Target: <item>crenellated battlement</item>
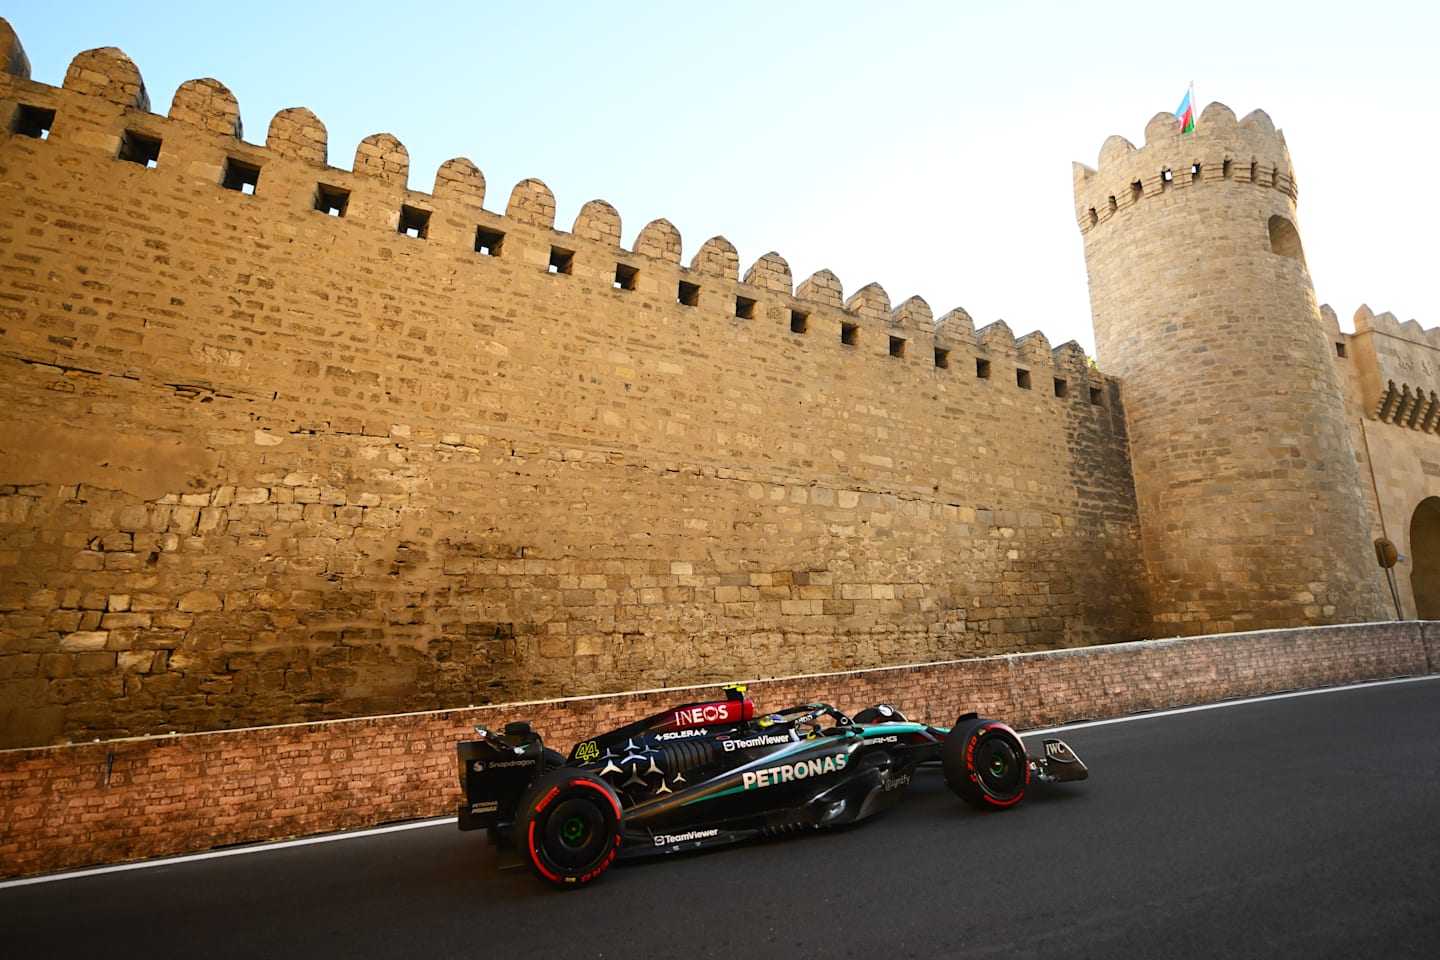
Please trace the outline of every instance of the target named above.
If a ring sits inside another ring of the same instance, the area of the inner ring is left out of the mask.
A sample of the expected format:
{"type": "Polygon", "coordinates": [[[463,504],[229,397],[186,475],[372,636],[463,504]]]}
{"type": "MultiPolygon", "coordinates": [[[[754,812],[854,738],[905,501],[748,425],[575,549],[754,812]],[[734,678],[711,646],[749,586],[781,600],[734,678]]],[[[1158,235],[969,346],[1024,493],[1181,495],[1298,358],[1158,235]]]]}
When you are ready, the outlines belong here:
{"type": "Polygon", "coordinates": [[[1089,232],[1139,202],[1200,185],[1233,183],[1280,191],[1293,204],[1297,195],[1294,173],[1284,137],[1264,111],[1257,109],[1239,121],[1231,109],[1215,101],[1204,110],[1193,132],[1181,134],[1173,114],[1159,112],[1146,125],[1144,146],[1138,148],[1122,136],[1110,136],[1102,145],[1096,169],[1076,162],[1073,166],[1076,220],[1082,232],[1089,232]]]}
{"type": "Polygon", "coordinates": [[[1391,312],[1374,313],[1368,305],[1360,305],[1353,317],[1356,337],[1365,333],[1375,333],[1434,350],[1440,351],[1440,327],[1423,327],[1418,321],[1411,319],[1402,322],[1391,312]]]}
{"type": "Polygon", "coordinates": [[[1354,369],[1361,409],[1372,419],[1428,433],[1440,433],[1440,329],[1423,327],[1414,320],[1400,321],[1390,312],[1375,313],[1365,304],[1353,316],[1355,332],[1349,336],[1340,332],[1334,311],[1327,306],[1321,308],[1328,328],[1354,369]]]}
{"type": "MultiPolygon", "coordinates": [[[[127,160],[140,156],[162,176],[205,177],[254,195],[256,201],[314,208],[363,227],[405,233],[451,257],[484,251],[504,259],[517,258],[538,269],[558,272],[551,259],[573,257],[582,246],[593,245],[570,263],[580,273],[617,271],[617,286],[665,302],[684,301],[762,316],[769,306],[805,315],[835,313],[839,323],[931,339],[943,350],[976,350],[1076,372],[1078,344],[1064,344],[1045,358],[1010,337],[973,338],[973,323],[936,322],[928,303],[915,296],[894,307],[880,284],[867,284],[846,299],[836,274],[823,269],[796,285],[786,258],[772,250],[741,272],[738,252],[722,235],[706,240],[683,267],[681,233],[668,219],[656,219],[639,230],[632,249],[622,247],[621,214],[604,199],[584,203],[568,232],[557,226],[555,195],[541,179],[529,178],[513,186],[502,216],[484,210],[487,182],[478,165],[461,156],[440,165],[430,194],[409,189],[410,159],[405,145],[388,132],[365,137],[357,147],[350,170],[330,165],[326,125],[306,107],[281,109],[268,124],[264,145],[246,143],[238,100],[222,82],[210,78],[187,81],[178,88],[165,118],[149,113],[149,98],[139,68],[122,50],[110,47],[81,52],[70,64],[61,89],[31,81],[24,51],[8,24],[0,18],[0,54],[8,65],[8,128],[39,116],[54,144],[104,152],[127,160]],[[674,283],[641,280],[656,267],[667,274],[679,266],[674,283]],[[307,177],[313,181],[307,191],[295,187],[307,177]]],[[[1104,378],[1081,363],[1078,370],[1098,383],[1104,378]]],[[[969,315],[955,307],[945,317],[969,315]]]]}

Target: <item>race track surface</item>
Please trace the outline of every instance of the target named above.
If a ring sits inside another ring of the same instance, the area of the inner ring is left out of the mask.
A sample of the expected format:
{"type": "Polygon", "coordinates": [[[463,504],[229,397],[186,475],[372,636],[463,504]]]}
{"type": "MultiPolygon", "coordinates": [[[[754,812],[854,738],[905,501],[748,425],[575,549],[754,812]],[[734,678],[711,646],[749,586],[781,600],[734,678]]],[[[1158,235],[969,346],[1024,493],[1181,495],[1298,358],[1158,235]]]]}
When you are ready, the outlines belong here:
{"type": "Polygon", "coordinates": [[[526,871],[498,871],[486,837],[444,825],[42,883],[0,885],[0,954],[8,958],[225,957],[487,958],[654,957],[814,958],[1059,957],[1434,957],[1440,942],[1440,677],[1076,728],[1063,734],[1092,769],[1090,781],[1034,789],[1022,806],[999,814],[974,811],[949,794],[938,770],[923,772],[897,810],[852,828],[692,855],[624,863],[586,890],[557,893],[526,871]]]}

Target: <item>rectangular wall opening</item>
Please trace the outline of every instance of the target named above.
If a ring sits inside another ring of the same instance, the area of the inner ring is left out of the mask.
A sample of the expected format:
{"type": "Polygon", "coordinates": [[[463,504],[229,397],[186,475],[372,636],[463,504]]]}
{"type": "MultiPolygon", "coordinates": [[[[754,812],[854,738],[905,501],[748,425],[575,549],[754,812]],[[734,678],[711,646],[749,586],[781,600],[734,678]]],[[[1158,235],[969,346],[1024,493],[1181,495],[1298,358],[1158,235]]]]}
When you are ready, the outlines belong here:
{"type": "Polygon", "coordinates": [[[315,204],[315,209],[330,216],[337,217],[344,217],[347,209],[350,193],[348,189],[321,183],[317,185],[315,204]]]}
{"type": "Polygon", "coordinates": [[[700,285],[681,280],[678,284],[677,300],[679,304],[691,307],[699,306],[700,290],[700,285]]]}
{"type": "Polygon", "coordinates": [[[430,217],[430,211],[402,204],[397,231],[414,239],[426,239],[430,217]]]}
{"type": "Polygon", "coordinates": [[[502,232],[477,226],[475,238],[475,252],[489,256],[500,257],[505,234],[502,232]]]}
{"type": "Polygon", "coordinates": [[[249,195],[253,195],[256,191],[260,169],[257,165],[233,158],[227,156],[223,168],[221,185],[225,188],[249,195]]]}
{"type": "Polygon", "coordinates": [[[757,301],[751,298],[737,295],[735,299],[735,316],[740,319],[754,319],[756,315],[757,301]]]}
{"type": "Polygon", "coordinates": [[[808,325],[809,313],[793,309],[790,312],[790,328],[792,333],[799,334],[806,334],[808,331],[808,325]]]}
{"type": "Polygon", "coordinates": [[[1068,384],[1066,380],[1058,378],[1054,378],[1054,395],[1058,398],[1068,398],[1068,384]]]}
{"type": "Polygon", "coordinates": [[[552,274],[569,275],[573,273],[574,263],[574,251],[552,246],[547,271],[552,274]]]}
{"type": "Polygon", "coordinates": [[[122,136],[118,158],[150,168],[157,167],[162,143],[161,138],[128,129],[122,136]]]}
{"type": "Polygon", "coordinates": [[[1023,389],[1031,389],[1031,378],[1030,371],[1017,368],[1016,375],[1017,386],[1023,389]]]}
{"type": "Polygon", "coordinates": [[[904,358],[906,353],[906,345],[907,341],[903,338],[891,336],[889,339],[889,355],[894,358],[904,358]]]}
{"type": "Polygon", "coordinates": [[[638,283],[639,269],[628,264],[617,263],[614,280],[614,289],[632,291],[636,289],[638,283]]]}
{"type": "Polygon", "coordinates": [[[43,140],[47,139],[55,121],[55,110],[47,108],[21,104],[16,110],[11,127],[11,132],[17,135],[43,140]]]}
{"type": "Polygon", "coordinates": [[[948,369],[950,365],[950,354],[949,350],[938,347],[934,349],[934,363],[935,367],[943,369],[948,369]]]}
{"type": "Polygon", "coordinates": [[[976,375],[978,379],[987,380],[991,379],[991,363],[988,359],[980,358],[976,358],[976,375]]]}
{"type": "Polygon", "coordinates": [[[846,322],[841,322],[841,344],[852,347],[858,345],[859,339],[859,325],[846,322]]]}
{"type": "Polygon", "coordinates": [[[1090,387],[1089,391],[1090,403],[1093,405],[1103,405],[1103,393],[1100,387],[1090,387]]]}

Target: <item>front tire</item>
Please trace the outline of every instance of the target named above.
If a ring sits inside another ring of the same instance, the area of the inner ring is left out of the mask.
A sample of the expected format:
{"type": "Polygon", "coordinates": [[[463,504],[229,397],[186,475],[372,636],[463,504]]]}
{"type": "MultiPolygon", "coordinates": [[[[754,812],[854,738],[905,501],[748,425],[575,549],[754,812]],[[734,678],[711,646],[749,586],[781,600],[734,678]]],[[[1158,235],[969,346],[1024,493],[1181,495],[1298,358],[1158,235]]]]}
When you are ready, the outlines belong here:
{"type": "Polygon", "coordinates": [[[519,806],[515,823],[516,846],[524,852],[532,868],[543,878],[559,886],[578,887],[596,880],[615,860],[620,844],[621,805],[613,789],[599,777],[582,770],[562,768],[545,773],[530,787],[519,806]]]}
{"type": "Polygon", "coordinates": [[[1030,780],[1029,763],[1020,737],[1006,724],[994,720],[970,719],[959,724],[947,735],[941,758],[946,782],[950,789],[967,803],[986,809],[1003,809],[1017,804],[1023,797],[1030,780]]]}

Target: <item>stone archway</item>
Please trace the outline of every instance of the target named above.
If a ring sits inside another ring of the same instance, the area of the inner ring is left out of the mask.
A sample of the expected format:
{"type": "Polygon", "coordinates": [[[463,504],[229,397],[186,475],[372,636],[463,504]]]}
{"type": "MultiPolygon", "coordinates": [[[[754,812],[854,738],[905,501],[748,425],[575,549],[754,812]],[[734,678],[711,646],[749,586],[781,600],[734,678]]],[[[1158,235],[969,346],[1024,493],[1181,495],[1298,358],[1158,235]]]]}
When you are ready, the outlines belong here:
{"type": "Polygon", "coordinates": [[[1440,497],[1428,497],[1417,506],[1410,523],[1411,584],[1418,619],[1433,620],[1440,619],[1440,497]]]}

